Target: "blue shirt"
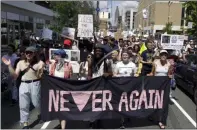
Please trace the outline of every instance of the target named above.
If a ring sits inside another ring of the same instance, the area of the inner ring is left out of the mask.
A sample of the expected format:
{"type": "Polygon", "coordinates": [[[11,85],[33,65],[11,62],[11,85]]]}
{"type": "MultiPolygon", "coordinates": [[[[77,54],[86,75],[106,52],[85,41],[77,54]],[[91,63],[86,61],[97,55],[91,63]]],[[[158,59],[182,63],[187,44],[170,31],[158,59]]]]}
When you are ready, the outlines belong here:
{"type": "Polygon", "coordinates": [[[112,48],[109,44],[105,44],[107,45],[104,45],[104,47],[106,54],[111,52],[115,50],[118,50],[119,48],[115,43],[113,47],[112,48]]]}

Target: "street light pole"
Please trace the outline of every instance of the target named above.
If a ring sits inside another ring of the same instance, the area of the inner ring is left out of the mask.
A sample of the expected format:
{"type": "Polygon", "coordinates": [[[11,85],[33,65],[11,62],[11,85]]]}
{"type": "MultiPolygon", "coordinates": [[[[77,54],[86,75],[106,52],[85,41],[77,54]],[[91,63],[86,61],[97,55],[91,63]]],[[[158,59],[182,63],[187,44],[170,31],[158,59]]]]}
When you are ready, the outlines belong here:
{"type": "MultiPolygon", "coordinates": [[[[97,26],[98,26],[99,26],[99,12],[97,9],[97,22],[97,26]]],[[[99,9],[99,1],[97,1],[97,7],[98,10],[99,9]]],[[[97,32],[99,27],[96,28],[98,29],[96,30],[97,32]]]]}
{"type": "Polygon", "coordinates": [[[170,0],[168,3],[168,24],[170,20],[170,9],[172,2],[170,0]]]}

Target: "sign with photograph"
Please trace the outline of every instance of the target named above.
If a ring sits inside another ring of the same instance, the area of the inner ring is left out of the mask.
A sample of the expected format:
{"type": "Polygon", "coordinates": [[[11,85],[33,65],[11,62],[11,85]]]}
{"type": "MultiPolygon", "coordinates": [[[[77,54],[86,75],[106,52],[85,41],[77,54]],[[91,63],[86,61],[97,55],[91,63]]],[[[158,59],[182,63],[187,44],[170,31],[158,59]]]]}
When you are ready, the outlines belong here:
{"type": "Polygon", "coordinates": [[[82,14],[78,15],[78,35],[76,36],[81,37],[93,37],[93,15],[87,15],[82,14]]]}
{"type": "Polygon", "coordinates": [[[165,49],[180,50],[182,49],[185,37],[184,35],[172,35],[165,34],[161,35],[161,44],[164,50],[165,49]]]}
{"type": "Polygon", "coordinates": [[[71,28],[65,27],[62,29],[62,34],[71,38],[71,39],[75,39],[75,28],[71,28]]]}
{"type": "MultiPolygon", "coordinates": [[[[73,73],[79,73],[79,68],[80,66],[78,62],[80,61],[80,51],[78,50],[74,50],[62,49],[65,51],[66,55],[64,59],[65,61],[69,61],[74,69],[73,68],[73,73]]],[[[57,49],[58,51],[58,49],[51,48],[49,51],[49,60],[52,62],[54,62],[54,53],[57,49]]]]}

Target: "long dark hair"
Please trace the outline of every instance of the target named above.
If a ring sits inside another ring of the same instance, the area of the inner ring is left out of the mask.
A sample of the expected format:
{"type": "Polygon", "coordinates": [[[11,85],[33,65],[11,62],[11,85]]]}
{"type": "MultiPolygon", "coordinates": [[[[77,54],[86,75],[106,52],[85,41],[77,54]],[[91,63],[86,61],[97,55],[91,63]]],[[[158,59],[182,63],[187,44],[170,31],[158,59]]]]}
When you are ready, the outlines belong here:
{"type": "MultiPolygon", "coordinates": [[[[39,62],[39,58],[37,57],[39,57],[35,51],[34,54],[34,55],[31,61],[30,62],[30,66],[32,66],[38,63],[39,62]]],[[[25,57],[24,61],[25,59],[25,62],[27,62],[27,58],[25,57]]]]}

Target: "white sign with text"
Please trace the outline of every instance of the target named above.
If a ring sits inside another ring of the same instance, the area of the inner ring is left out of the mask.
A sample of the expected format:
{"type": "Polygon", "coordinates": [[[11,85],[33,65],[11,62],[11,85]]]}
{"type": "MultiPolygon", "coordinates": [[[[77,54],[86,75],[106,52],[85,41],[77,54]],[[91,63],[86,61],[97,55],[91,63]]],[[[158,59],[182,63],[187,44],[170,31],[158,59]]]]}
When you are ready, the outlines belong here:
{"type": "Polygon", "coordinates": [[[180,50],[182,49],[184,42],[185,36],[183,35],[172,35],[164,34],[162,35],[161,36],[161,44],[164,50],[165,49],[180,50]]]}
{"type": "Polygon", "coordinates": [[[79,14],[78,17],[78,35],[76,36],[81,37],[93,37],[93,15],[89,15],[79,14]]]}

